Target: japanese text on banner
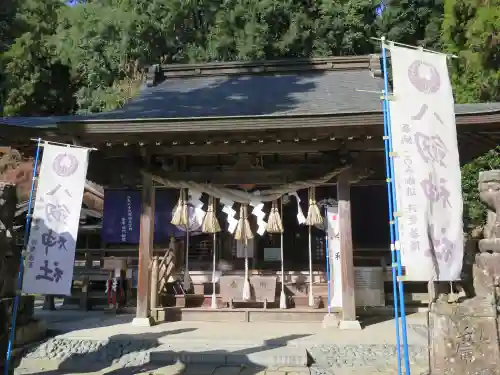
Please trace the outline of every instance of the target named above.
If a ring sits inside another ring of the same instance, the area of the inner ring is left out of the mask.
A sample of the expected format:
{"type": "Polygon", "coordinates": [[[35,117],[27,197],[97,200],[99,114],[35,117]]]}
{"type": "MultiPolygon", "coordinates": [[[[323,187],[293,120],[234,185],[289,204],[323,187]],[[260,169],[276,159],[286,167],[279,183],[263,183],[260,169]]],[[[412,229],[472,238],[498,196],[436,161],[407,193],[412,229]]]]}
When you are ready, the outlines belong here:
{"type": "Polygon", "coordinates": [[[49,144],[45,144],[36,193],[32,222],[28,242],[25,272],[23,278],[23,292],[35,294],[70,295],[73,275],[75,252],[85,180],[87,170],[88,150],[83,148],[56,146],[49,144]]]}
{"type": "Polygon", "coordinates": [[[391,134],[394,153],[394,175],[399,215],[399,229],[402,258],[408,280],[420,281],[437,280],[447,281],[459,279],[462,267],[463,243],[461,177],[458,150],[452,89],[448,75],[446,56],[417,50],[391,46],[391,55],[393,75],[394,98],[390,103],[391,134]]]}
{"type": "Polygon", "coordinates": [[[340,235],[341,237],[339,220],[338,207],[336,206],[327,206],[327,221],[328,251],[330,263],[330,271],[333,277],[333,281],[330,305],[332,307],[342,307],[342,278],[340,246],[340,235]]]}

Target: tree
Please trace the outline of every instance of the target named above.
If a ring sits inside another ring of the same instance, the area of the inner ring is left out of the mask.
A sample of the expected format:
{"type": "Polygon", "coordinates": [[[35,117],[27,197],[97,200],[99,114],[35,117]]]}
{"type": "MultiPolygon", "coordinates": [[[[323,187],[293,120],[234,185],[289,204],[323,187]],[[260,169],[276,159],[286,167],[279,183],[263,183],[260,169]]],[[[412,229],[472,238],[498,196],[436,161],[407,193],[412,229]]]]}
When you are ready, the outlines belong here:
{"type": "Polygon", "coordinates": [[[3,110],[6,92],[5,62],[3,54],[10,46],[13,42],[17,35],[16,31],[18,28],[16,24],[16,17],[19,5],[19,0],[5,0],[0,3],[0,116],[3,115],[3,110]]]}
{"type": "Polygon", "coordinates": [[[71,80],[68,69],[55,58],[49,40],[57,26],[57,11],[63,4],[58,0],[47,0],[42,2],[35,0],[23,0],[20,4],[15,20],[18,36],[3,56],[5,80],[5,86],[7,93],[4,103],[4,114],[9,115],[22,115],[26,116],[41,115],[63,114],[73,111],[74,105],[71,80]]]}
{"type": "Polygon", "coordinates": [[[3,0],[0,4],[0,54],[6,50],[10,46],[17,35],[16,30],[16,16],[19,5],[19,0],[3,0]]]}
{"type": "Polygon", "coordinates": [[[461,103],[500,101],[500,0],[481,1],[477,0],[446,0],[443,25],[443,45],[447,51],[460,57],[452,60],[452,79],[454,86],[456,98],[456,102],[461,103]]]}
{"type": "Polygon", "coordinates": [[[494,169],[500,169],[500,146],[497,146],[496,148],[479,157],[462,167],[462,189],[464,205],[464,230],[468,233],[472,233],[475,229],[484,227],[486,220],[486,207],[479,198],[478,183],[479,172],[494,169]]]}
{"type": "Polygon", "coordinates": [[[375,28],[377,16],[376,9],[380,1],[368,0],[350,0],[334,1],[322,0],[318,2],[319,17],[317,20],[317,28],[315,44],[315,55],[320,56],[359,55],[372,53],[377,42],[369,38],[376,36],[376,28],[375,28]]]}
{"type": "Polygon", "coordinates": [[[143,42],[138,38],[138,16],[124,9],[101,4],[97,2],[92,2],[87,4],[77,4],[71,7],[65,7],[60,10],[57,31],[51,40],[58,57],[65,65],[69,67],[78,85],[76,96],[79,112],[96,112],[113,109],[122,105],[125,100],[133,96],[138,86],[138,64],[147,49],[143,42]],[[117,93],[125,94],[124,98],[117,93]]]}
{"type": "Polygon", "coordinates": [[[440,49],[440,31],[443,15],[443,0],[393,0],[388,2],[377,23],[377,27],[379,36],[383,35],[389,40],[412,45],[419,45],[433,49],[440,49]]]}

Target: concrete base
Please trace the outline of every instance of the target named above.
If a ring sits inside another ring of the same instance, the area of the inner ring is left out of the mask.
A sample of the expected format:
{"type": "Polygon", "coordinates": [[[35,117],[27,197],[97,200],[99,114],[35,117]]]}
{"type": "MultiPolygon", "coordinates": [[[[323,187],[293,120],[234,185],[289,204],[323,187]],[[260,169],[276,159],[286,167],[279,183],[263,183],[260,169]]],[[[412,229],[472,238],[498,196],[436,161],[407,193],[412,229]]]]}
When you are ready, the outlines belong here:
{"type": "Polygon", "coordinates": [[[136,317],[132,320],[132,324],[133,326],[142,327],[150,327],[154,325],[154,321],[152,317],[145,317],[147,318],[140,317],[136,317]]]}
{"type": "Polygon", "coordinates": [[[356,320],[357,321],[341,321],[339,325],[339,329],[344,330],[362,330],[362,328],[360,322],[356,320]]]}
{"type": "Polygon", "coordinates": [[[339,317],[335,314],[326,314],[323,319],[323,320],[322,324],[323,328],[338,328],[340,323],[340,321],[339,317]]]}

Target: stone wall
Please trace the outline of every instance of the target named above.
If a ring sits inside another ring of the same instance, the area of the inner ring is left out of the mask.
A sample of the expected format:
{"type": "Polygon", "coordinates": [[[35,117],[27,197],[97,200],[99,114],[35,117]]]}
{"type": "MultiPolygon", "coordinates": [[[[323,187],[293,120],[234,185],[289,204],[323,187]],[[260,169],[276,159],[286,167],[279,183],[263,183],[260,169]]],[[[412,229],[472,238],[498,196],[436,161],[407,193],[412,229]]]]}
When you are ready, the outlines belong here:
{"type": "Polygon", "coordinates": [[[500,171],[489,171],[479,173],[479,186],[480,198],[488,207],[487,222],[484,229],[484,238],[479,243],[472,267],[472,283],[469,295],[465,298],[452,303],[448,303],[448,298],[439,298],[432,303],[429,318],[430,367],[432,375],[500,375],[500,315],[500,209],[500,171]]]}

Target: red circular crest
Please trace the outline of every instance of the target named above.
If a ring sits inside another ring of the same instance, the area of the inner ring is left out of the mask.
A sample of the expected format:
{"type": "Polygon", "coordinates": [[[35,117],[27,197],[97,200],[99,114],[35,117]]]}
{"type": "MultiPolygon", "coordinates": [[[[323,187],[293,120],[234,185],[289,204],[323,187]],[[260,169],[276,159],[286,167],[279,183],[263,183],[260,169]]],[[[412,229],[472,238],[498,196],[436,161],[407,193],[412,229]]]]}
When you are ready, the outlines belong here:
{"type": "Polygon", "coordinates": [[[53,162],[52,167],[54,172],[61,177],[68,177],[74,174],[78,168],[79,164],[78,160],[73,154],[62,153],[57,155],[53,162]]]}
{"type": "Polygon", "coordinates": [[[409,66],[408,71],[408,76],[410,81],[415,88],[420,92],[427,94],[433,94],[439,91],[441,84],[440,76],[438,70],[431,64],[420,60],[416,60],[409,66]],[[427,75],[422,75],[421,69],[427,69],[428,73],[427,75]]]}

